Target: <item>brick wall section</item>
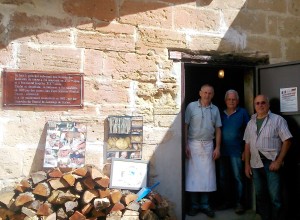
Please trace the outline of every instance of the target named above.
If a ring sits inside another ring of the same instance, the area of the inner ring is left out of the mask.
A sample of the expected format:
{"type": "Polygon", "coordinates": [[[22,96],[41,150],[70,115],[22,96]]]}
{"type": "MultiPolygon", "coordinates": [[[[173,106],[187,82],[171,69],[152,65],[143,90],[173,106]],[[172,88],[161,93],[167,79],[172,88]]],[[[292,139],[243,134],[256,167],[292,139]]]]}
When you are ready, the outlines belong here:
{"type": "MultiPolygon", "coordinates": [[[[20,0],[16,1],[1,1],[0,6],[0,69],[23,69],[53,71],[84,72],[84,109],[64,109],[48,108],[47,110],[37,107],[0,109],[0,189],[8,187],[30,173],[42,169],[46,130],[45,125],[48,120],[62,120],[86,122],[88,126],[87,149],[87,163],[102,166],[107,132],[105,121],[108,115],[144,115],[144,142],[143,159],[150,161],[154,176],[161,179],[161,187],[168,185],[162,177],[156,164],[163,165],[157,154],[181,151],[181,93],[180,68],[168,58],[168,48],[177,48],[196,51],[216,51],[228,53],[243,53],[252,56],[269,55],[271,63],[300,60],[300,38],[300,2],[285,0],[281,1],[239,0],[229,1],[193,0],[159,0],[155,1],[115,0],[73,0],[55,1],[20,0]]],[[[178,194],[175,188],[174,192],[166,195],[174,206],[177,217],[180,212],[180,199],[173,199],[178,194]]],[[[176,173],[180,168],[180,164],[173,160],[176,173]]],[[[2,82],[0,88],[0,101],[2,105],[2,82]]]]}

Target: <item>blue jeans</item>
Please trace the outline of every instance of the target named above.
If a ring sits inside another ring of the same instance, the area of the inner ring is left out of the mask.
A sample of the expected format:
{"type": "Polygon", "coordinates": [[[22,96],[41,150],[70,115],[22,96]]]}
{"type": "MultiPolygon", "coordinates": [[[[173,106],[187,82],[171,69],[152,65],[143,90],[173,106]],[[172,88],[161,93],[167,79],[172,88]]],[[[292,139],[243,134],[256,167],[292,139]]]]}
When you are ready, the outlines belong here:
{"type": "Polygon", "coordinates": [[[221,193],[223,194],[223,198],[225,198],[229,199],[232,192],[231,191],[230,182],[229,178],[230,174],[231,172],[233,177],[236,191],[235,194],[235,200],[236,204],[242,204],[243,197],[244,193],[243,174],[243,164],[241,158],[241,157],[226,156],[222,156],[220,159],[220,183],[221,193]]]}
{"type": "Polygon", "coordinates": [[[209,207],[209,192],[189,192],[190,197],[191,205],[192,208],[201,209],[205,209],[209,207]]]}
{"type": "Polygon", "coordinates": [[[282,206],[281,197],[281,189],[280,172],[273,172],[268,169],[271,163],[271,160],[263,160],[264,168],[252,168],[253,178],[254,188],[255,186],[256,202],[257,211],[261,216],[263,220],[273,220],[280,219],[280,214],[282,206]]]}

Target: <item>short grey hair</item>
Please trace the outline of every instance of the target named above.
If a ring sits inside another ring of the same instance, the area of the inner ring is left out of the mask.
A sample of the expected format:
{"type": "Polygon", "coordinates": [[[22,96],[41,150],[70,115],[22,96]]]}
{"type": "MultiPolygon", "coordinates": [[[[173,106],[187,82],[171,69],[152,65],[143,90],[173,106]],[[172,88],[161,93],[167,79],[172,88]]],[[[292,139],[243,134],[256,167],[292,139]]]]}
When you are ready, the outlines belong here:
{"type": "Polygon", "coordinates": [[[237,99],[238,100],[239,100],[239,96],[237,91],[232,89],[228,90],[225,94],[225,98],[224,99],[226,100],[228,95],[231,93],[235,94],[237,99]]]}

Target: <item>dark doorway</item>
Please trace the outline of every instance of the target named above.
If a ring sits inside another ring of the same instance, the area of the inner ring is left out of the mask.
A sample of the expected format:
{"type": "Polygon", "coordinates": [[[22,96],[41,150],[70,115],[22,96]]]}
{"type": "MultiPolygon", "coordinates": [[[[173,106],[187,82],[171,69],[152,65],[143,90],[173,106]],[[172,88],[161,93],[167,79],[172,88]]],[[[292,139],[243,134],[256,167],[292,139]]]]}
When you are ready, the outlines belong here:
{"type": "MultiPolygon", "coordinates": [[[[252,81],[249,84],[245,83],[245,75],[251,73],[253,79],[254,71],[254,67],[244,66],[212,65],[204,64],[200,64],[184,63],[184,82],[185,86],[184,97],[184,110],[190,102],[195,101],[199,99],[199,91],[201,86],[205,84],[209,84],[213,86],[215,91],[214,97],[212,101],[214,105],[218,106],[219,110],[222,111],[225,109],[225,104],[224,100],[225,94],[227,90],[232,89],[236,90],[239,94],[240,101],[238,106],[244,107],[248,106],[245,103],[249,96],[253,97],[253,93],[249,94],[245,94],[245,91],[249,91],[249,88],[245,88],[250,86],[252,91],[253,86],[252,81]],[[218,75],[219,70],[224,70],[224,77],[220,78],[218,75]]],[[[245,180],[245,198],[245,206],[250,209],[252,208],[252,188],[251,183],[245,180]]],[[[216,209],[219,204],[226,202],[226,200],[231,198],[222,198],[218,191],[213,193],[212,194],[212,204],[216,209]]],[[[218,181],[218,161],[216,162],[217,176],[217,183],[218,181]]],[[[188,208],[188,202],[186,204],[185,210],[188,208]]],[[[184,197],[188,200],[188,194],[184,197]]],[[[230,184],[233,186],[235,184],[230,184]]]]}
{"type": "Polygon", "coordinates": [[[207,83],[212,85],[215,90],[215,94],[213,99],[213,103],[219,107],[220,111],[224,109],[225,106],[224,101],[224,96],[227,90],[232,89],[236,90],[240,96],[240,105],[244,108],[244,72],[250,68],[242,67],[227,67],[215,65],[214,66],[194,64],[185,64],[185,107],[192,101],[196,101],[199,97],[199,90],[202,85],[207,83]],[[218,75],[219,70],[224,70],[224,78],[219,78],[218,75]]]}

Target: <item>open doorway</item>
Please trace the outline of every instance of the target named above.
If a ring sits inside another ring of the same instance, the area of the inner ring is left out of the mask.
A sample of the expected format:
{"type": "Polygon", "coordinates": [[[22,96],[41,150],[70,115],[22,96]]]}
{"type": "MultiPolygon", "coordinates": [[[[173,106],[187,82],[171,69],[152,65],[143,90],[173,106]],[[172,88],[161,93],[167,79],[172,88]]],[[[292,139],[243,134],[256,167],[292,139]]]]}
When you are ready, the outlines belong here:
{"type": "Polygon", "coordinates": [[[219,107],[220,111],[224,109],[225,105],[224,100],[224,96],[227,90],[232,89],[236,90],[240,96],[240,106],[245,108],[244,99],[244,74],[249,72],[249,68],[252,72],[253,68],[245,67],[236,67],[232,66],[230,67],[226,67],[221,65],[217,65],[211,66],[212,65],[192,64],[185,64],[185,107],[192,101],[196,101],[199,97],[199,90],[202,85],[207,83],[212,85],[214,87],[215,93],[212,103],[219,107]],[[222,78],[218,77],[219,70],[224,70],[224,77],[222,78]]]}
{"type": "MultiPolygon", "coordinates": [[[[184,66],[184,110],[189,103],[198,100],[200,87],[205,84],[209,84],[214,87],[215,93],[212,103],[219,108],[220,112],[225,109],[224,97],[227,90],[232,89],[236,90],[239,94],[239,106],[243,107],[249,110],[249,115],[252,115],[252,109],[248,109],[249,106],[252,106],[252,101],[254,93],[253,88],[255,74],[254,73],[254,66],[240,66],[216,64],[212,65],[204,64],[185,63],[184,66]],[[224,77],[219,77],[219,71],[224,70],[224,77]],[[248,103],[250,99],[251,103],[248,103]]],[[[252,189],[251,183],[245,179],[245,206],[248,210],[253,208],[252,189]]],[[[215,209],[216,208],[223,203],[229,202],[229,200],[233,200],[235,198],[222,198],[218,190],[212,194],[211,203],[215,209]]],[[[219,183],[218,178],[218,173],[219,165],[217,160],[216,164],[217,174],[217,184],[219,183]]],[[[184,197],[188,200],[188,194],[184,197]]],[[[183,204],[189,205],[188,202],[183,204]]],[[[235,186],[232,182],[231,186],[235,186]]],[[[186,211],[189,207],[185,207],[186,211]]]]}

